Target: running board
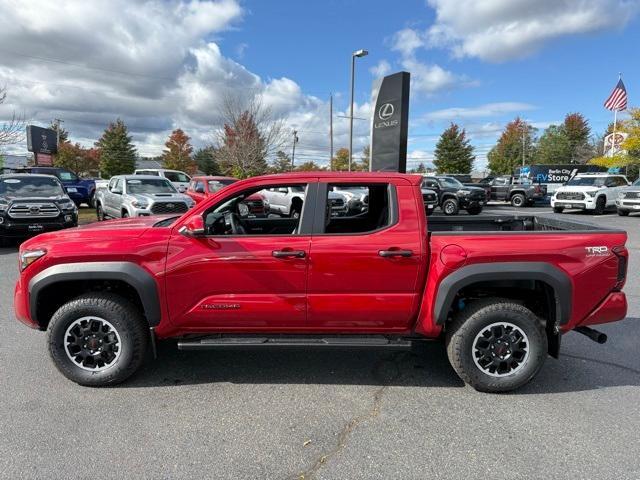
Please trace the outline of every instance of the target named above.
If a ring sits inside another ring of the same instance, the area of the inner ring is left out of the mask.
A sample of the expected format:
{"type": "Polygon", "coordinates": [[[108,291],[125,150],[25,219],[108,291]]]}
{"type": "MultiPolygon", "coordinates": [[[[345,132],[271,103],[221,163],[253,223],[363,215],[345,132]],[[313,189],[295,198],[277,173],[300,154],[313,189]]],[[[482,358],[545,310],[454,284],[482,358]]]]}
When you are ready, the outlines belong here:
{"type": "Polygon", "coordinates": [[[317,336],[309,335],[282,335],[270,336],[248,335],[217,335],[190,339],[185,339],[178,341],[178,350],[193,350],[268,347],[325,347],[348,348],[385,348],[406,349],[411,348],[413,343],[410,339],[377,335],[370,336],[362,335],[317,336]]]}

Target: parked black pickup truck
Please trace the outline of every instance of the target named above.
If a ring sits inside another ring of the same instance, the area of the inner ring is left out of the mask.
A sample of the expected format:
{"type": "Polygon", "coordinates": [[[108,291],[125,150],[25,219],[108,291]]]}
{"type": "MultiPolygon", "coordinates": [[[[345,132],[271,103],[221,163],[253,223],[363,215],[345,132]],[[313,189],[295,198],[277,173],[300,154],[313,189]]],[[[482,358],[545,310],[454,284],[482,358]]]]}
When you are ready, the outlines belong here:
{"type": "Polygon", "coordinates": [[[466,210],[471,215],[476,215],[482,212],[483,207],[487,200],[485,190],[480,187],[468,186],[464,185],[455,178],[448,176],[425,176],[422,183],[422,188],[434,190],[438,195],[438,204],[445,215],[457,215],[460,209],[466,210]]]}
{"type": "Polygon", "coordinates": [[[511,176],[498,176],[488,182],[491,188],[491,200],[510,202],[512,206],[518,208],[532,205],[537,201],[542,200],[546,197],[547,191],[546,186],[534,183],[530,180],[511,176]]]}

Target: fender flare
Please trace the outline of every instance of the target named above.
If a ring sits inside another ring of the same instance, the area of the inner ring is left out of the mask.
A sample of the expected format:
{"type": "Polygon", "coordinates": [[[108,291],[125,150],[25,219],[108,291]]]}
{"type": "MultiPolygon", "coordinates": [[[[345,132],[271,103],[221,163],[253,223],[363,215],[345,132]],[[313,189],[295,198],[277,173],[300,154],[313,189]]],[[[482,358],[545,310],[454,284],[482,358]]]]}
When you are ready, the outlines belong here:
{"type": "Polygon", "coordinates": [[[85,263],[69,263],[52,266],[35,275],[29,282],[29,299],[31,315],[37,320],[38,297],[45,288],[59,282],[72,281],[103,280],[117,280],[126,282],[136,290],[140,298],[147,321],[151,327],[157,326],[161,319],[161,309],[157,285],[153,276],[147,271],[135,263],[129,262],[87,262],[85,263]]]}
{"type": "Polygon", "coordinates": [[[561,270],[551,264],[543,262],[499,262],[474,264],[460,268],[444,278],[440,283],[437,290],[433,311],[435,323],[441,325],[446,322],[449,310],[458,291],[465,287],[475,283],[496,280],[537,280],[547,283],[553,289],[555,304],[556,324],[561,325],[567,323],[571,317],[572,284],[570,278],[561,270]]]}

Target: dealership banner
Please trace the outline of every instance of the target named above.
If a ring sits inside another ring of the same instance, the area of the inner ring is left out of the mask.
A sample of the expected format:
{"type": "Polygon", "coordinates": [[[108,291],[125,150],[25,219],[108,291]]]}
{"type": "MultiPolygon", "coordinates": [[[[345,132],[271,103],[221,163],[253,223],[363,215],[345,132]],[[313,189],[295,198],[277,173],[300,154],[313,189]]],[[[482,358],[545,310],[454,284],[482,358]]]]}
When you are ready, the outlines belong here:
{"type": "Polygon", "coordinates": [[[514,168],[514,175],[520,177],[527,178],[536,183],[549,184],[562,184],[567,182],[578,173],[599,172],[607,172],[606,168],[594,165],[574,164],[553,164],[549,165],[534,165],[514,168]]]}
{"type": "Polygon", "coordinates": [[[383,77],[375,97],[375,107],[372,115],[370,155],[371,160],[370,171],[389,171],[406,173],[406,168],[410,82],[410,74],[406,72],[400,72],[383,77]]]}

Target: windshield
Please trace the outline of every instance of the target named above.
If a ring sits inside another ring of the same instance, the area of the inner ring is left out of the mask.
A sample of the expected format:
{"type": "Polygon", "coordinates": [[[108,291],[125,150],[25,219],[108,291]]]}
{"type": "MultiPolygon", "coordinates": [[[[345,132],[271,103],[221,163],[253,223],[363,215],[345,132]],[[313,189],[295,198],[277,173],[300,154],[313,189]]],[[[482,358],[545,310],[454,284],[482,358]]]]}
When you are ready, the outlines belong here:
{"type": "Polygon", "coordinates": [[[222,179],[220,180],[212,180],[208,181],[209,189],[210,192],[216,192],[224,187],[229,185],[237,181],[238,180],[232,179],[222,179]]]}
{"type": "Polygon", "coordinates": [[[565,184],[568,186],[592,186],[599,187],[604,185],[605,181],[605,177],[575,177],[571,179],[565,184]]]}
{"type": "Polygon", "coordinates": [[[190,182],[191,178],[187,175],[182,172],[178,172],[166,171],[164,173],[164,177],[170,181],[173,182],[186,183],[190,182]]]}
{"type": "Polygon", "coordinates": [[[635,186],[640,186],[640,178],[636,180],[632,185],[635,186]]]}
{"type": "Polygon", "coordinates": [[[64,171],[59,171],[55,173],[58,178],[62,181],[77,181],[78,177],[73,173],[72,172],[63,170],[64,171]]]}
{"type": "Polygon", "coordinates": [[[165,193],[176,193],[177,191],[173,185],[166,179],[159,178],[157,179],[141,179],[143,180],[133,179],[127,180],[127,192],[130,194],[142,194],[165,193]]]}
{"type": "Polygon", "coordinates": [[[445,187],[449,187],[458,188],[463,187],[462,183],[455,179],[456,178],[448,177],[439,177],[438,180],[441,186],[447,188],[445,187]]]}
{"type": "Polygon", "coordinates": [[[0,183],[0,195],[11,197],[55,197],[64,195],[64,190],[58,181],[54,178],[42,177],[11,177],[2,179],[0,183]]]}

